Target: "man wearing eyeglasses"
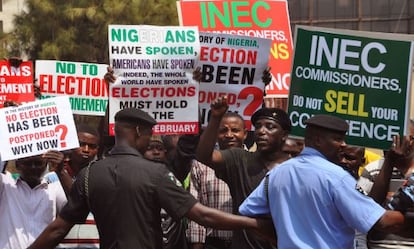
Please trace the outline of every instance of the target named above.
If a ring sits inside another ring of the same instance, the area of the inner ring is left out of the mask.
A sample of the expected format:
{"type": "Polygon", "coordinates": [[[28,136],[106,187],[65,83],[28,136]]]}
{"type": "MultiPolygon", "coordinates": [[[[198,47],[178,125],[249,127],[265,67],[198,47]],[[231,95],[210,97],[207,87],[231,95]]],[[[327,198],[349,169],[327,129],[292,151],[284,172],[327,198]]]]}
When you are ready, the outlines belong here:
{"type": "Polygon", "coordinates": [[[53,183],[48,183],[43,178],[47,166],[59,164],[63,161],[63,153],[56,151],[50,151],[42,155],[29,157],[16,160],[16,167],[20,174],[15,180],[9,172],[0,173],[0,248],[4,249],[27,248],[48,224],[54,220],[66,202],[66,197],[61,185],[57,182],[53,183]]]}

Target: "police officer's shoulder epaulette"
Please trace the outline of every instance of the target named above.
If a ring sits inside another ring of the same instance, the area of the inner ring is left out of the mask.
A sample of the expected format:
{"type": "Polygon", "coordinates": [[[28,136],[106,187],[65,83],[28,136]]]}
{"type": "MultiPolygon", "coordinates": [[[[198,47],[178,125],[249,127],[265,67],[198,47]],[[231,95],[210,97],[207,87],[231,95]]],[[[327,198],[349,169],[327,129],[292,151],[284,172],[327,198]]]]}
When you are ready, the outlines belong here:
{"type": "Polygon", "coordinates": [[[170,172],[168,173],[168,177],[176,186],[180,187],[183,187],[181,183],[175,176],[172,172],[170,172]]]}
{"type": "Polygon", "coordinates": [[[362,187],[357,184],[356,183],[355,188],[356,190],[362,194],[366,195],[367,197],[368,194],[362,187]]]}

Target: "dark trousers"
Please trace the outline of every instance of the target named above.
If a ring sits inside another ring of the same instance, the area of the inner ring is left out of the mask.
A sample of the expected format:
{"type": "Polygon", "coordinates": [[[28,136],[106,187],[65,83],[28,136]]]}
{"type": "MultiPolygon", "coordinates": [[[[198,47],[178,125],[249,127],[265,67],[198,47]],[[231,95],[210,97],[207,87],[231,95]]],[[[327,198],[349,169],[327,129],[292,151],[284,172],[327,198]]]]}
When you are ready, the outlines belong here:
{"type": "Polygon", "coordinates": [[[205,243],[205,249],[231,249],[231,240],[225,240],[220,238],[214,237],[207,237],[205,243]]]}

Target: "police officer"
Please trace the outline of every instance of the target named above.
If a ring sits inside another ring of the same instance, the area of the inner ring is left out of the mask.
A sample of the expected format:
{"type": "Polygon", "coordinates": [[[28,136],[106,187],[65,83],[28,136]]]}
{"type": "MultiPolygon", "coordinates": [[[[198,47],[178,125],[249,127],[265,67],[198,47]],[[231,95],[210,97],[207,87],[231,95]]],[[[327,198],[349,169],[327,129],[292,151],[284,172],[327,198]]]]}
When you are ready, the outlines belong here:
{"type": "Polygon", "coordinates": [[[94,215],[100,236],[100,248],[151,248],[162,249],[162,234],[160,224],[160,208],[164,209],[172,216],[177,219],[186,216],[203,225],[222,229],[249,228],[258,228],[260,222],[254,219],[224,213],[214,209],[208,208],[198,203],[192,195],[179,186],[179,181],[162,164],[144,159],[142,155],[147,148],[152,132],[152,128],[157,122],[145,112],[134,108],[129,108],[117,112],[115,116],[115,145],[108,157],[94,163],[80,172],[73,186],[70,196],[69,201],[55,221],[48,226],[30,248],[37,248],[41,249],[52,248],[60,241],[74,224],[83,222],[90,210],[94,215]]]}
{"type": "Polygon", "coordinates": [[[271,214],[278,237],[278,248],[318,248],[322,249],[339,248],[354,248],[354,240],[355,230],[365,233],[372,229],[381,229],[389,232],[402,226],[404,219],[403,214],[397,211],[387,211],[369,197],[358,191],[355,179],[346,171],[338,165],[341,160],[342,151],[346,146],[345,135],[348,130],[348,124],[340,118],[328,115],[316,115],[306,121],[307,126],[305,132],[305,147],[300,155],[285,162],[274,168],[262,182],[242,204],[239,209],[241,214],[252,216],[271,214]]]}

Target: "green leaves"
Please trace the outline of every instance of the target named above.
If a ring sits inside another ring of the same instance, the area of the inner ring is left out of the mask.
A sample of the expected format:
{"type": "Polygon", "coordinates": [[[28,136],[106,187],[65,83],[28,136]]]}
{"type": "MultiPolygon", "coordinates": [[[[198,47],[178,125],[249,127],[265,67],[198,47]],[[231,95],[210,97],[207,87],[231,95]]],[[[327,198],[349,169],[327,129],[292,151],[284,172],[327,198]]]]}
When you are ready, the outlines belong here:
{"type": "MultiPolygon", "coordinates": [[[[108,24],[126,24],[171,25],[178,25],[178,21],[175,0],[79,0],[75,1],[55,0],[26,0],[27,10],[14,18],[15,30],[9,34],[8,43],[6,54],[24,57],[26,54],[29,60],[48,59],[108,63],[108,53],[107,28],[108,24]]],[[[0,36],[0,43],[4,40],[0,36]]]]}

